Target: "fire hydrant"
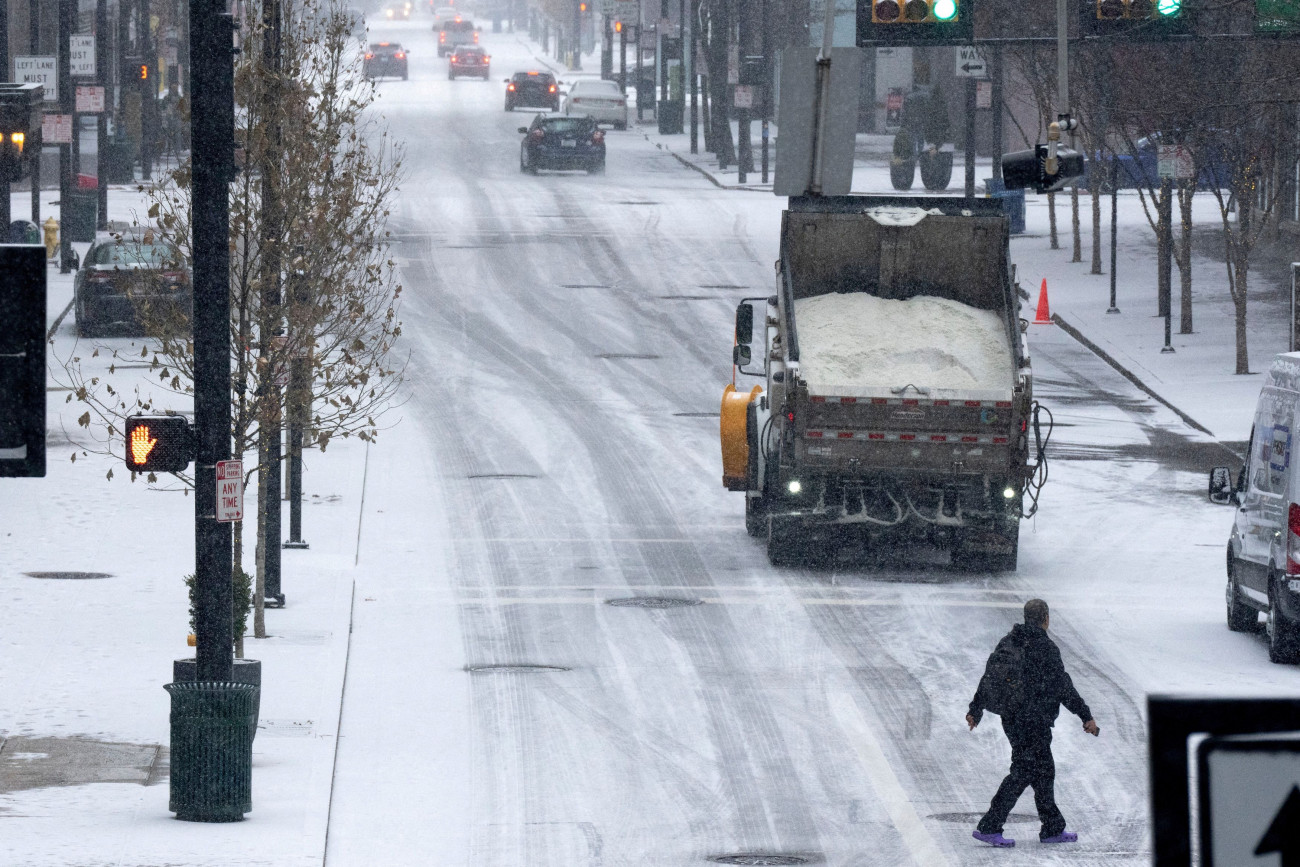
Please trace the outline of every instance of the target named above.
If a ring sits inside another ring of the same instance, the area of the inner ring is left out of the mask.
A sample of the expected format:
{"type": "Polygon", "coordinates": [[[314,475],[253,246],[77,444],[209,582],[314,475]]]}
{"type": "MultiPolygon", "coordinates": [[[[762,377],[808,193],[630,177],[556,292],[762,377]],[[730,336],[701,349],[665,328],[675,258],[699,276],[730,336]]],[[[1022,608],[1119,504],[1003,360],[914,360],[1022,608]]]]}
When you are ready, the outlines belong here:
{"type": "Polygon", "coordinates": [[[58,246],[59,222],[51,216],[43,223],[43,235],[44,243],[47,253],[47,259],[54,259],[58,246]]]}

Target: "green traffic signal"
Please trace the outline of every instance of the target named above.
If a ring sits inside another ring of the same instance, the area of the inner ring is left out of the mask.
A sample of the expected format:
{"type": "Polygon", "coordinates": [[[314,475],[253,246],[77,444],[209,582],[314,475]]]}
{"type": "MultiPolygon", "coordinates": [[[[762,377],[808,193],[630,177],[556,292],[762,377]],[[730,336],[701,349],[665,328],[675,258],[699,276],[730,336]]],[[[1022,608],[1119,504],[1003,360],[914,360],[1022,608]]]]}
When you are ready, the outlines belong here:
{"type": "Polygon", "coordinates": [[[1157,14],[1161,17],[1173,17],[1177,16],[1181,13],[1182,5],[1182,0],[1157,0],[1156,5],[1157,14]]]}
{"type": "MultiPolygon", "coordinates": [[[[935,20],[940,21],[950,21],[956,19],[958,12],[957,0],[934,0],[932,8],[932,14],[935,20]]],[[[1163,2],[1171,2],[1177,4],[1180,0],[1163,0],[1163,2]]]]}

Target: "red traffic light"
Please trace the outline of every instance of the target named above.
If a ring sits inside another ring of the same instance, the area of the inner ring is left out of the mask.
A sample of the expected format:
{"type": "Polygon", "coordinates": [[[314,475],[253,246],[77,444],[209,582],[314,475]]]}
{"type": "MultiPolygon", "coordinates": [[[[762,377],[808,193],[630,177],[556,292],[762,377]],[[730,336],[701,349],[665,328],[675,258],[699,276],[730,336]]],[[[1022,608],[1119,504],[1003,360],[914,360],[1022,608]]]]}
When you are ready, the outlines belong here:
{"type": "Polygon", "coordinates": [[[125,435],[126,447],[125,462],[128,470],[135,472],[181,472],[188,468],[193,456],[194,446],[189,422],[182,416],[133,416],[126,419],[125,435]]]}
{"type": "Polygon", "coordinates": [[[621,21],[614,21],[614,31],[617,33],[622,33],[623,25],[621,21]]]}

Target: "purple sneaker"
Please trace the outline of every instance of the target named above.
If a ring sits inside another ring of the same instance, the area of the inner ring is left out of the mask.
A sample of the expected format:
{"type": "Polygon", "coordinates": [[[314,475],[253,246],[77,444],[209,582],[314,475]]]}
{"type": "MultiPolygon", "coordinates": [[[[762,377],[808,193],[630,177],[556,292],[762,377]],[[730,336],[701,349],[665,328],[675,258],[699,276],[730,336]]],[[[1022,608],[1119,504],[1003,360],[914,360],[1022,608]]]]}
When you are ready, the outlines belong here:
{"type": "Polygon", "coordinates": [[[1040,839],[1040,842],[1046,844],[1069,843],[1077,842],[1078,838],[1077,833],[1065,831],[1057,835],[1040,839]]]}
{"type": "Polygon", "coordinates": [[[1007,848],[1015,846],[1015,840],[1003,837],[1002,833],[998,832],[986,834],[976,830],[971,835],[976,839],[995,847],[1007,848]]]}

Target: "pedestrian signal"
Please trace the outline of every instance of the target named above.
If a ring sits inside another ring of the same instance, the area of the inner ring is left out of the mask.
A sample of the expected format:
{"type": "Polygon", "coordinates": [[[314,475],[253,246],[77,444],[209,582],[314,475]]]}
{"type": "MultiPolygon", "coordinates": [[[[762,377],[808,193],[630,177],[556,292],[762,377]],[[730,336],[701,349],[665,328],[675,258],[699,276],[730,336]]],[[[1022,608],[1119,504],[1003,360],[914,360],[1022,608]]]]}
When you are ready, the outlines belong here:
{"type": "Polygon", "coordinates": [[[133,472],[181,472],[187,469],[193,458],[194,450],[193,437],[189,423],[183,416],[131,416],[126,421],[125,435],[126,447],[125,461],[128,469],[133,472]]]}

